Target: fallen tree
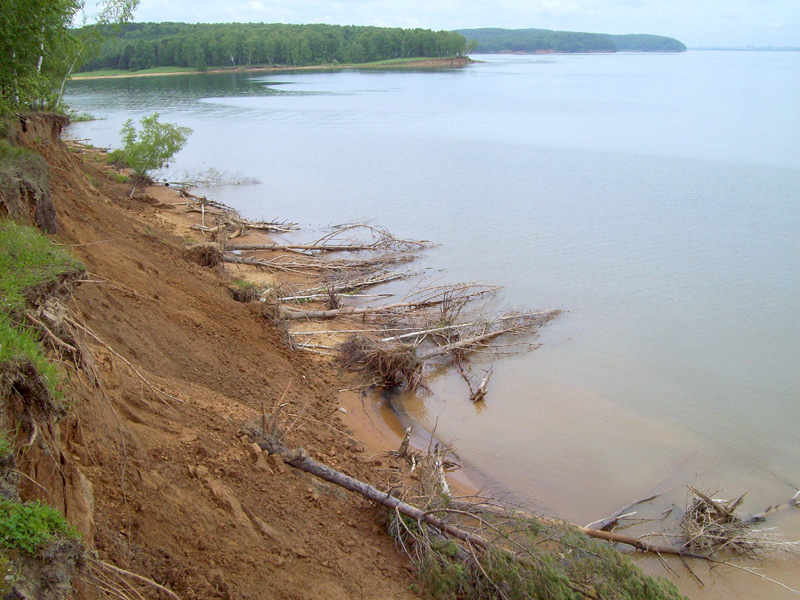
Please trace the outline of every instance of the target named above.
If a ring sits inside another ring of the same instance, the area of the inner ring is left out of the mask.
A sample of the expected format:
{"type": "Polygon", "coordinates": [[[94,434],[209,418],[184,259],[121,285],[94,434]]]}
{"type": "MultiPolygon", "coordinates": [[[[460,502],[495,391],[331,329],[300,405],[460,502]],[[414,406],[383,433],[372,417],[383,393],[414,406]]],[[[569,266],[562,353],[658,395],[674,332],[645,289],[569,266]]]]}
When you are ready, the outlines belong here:
{"type": "MultiPolygon", "coordinates": [[[[354,335],[341,345],[339,351],[339,361],[347,368],[370,377],[374,384],[387,389],[402,388],[413,388],[421,383],[425,362],[445,356],[456,357],[459,361],[464,360],[466,353],[485,347],[490,342],[503,335],[532,336],[542,326],[562,311],[554,310],[509,313],[493,319],[474,320],[463,324],[456,323],[433,328],[427,328],[385,338],[361,334],[354,335]],[[420,344],[431,335],[440,335],[445,343],[422,349],[420,344]],[[413,344],[401,341],[412,337],[413,344]]],[[[483,385],[483,393],[473,397],[479,399],[485,396],[486,381],[483,385]]]]}
{"type": "MultiPolygon", "coordinates": [[[[281,429],[265,416],[246,425],[243,430],[265,451],[277,455],[287,464],[356,493],[388,509],[391,515],[390,531],[417,567],[420,579],[441,597],[498,598],[507,600],[536,597],[563,599],[630,598],[635,590],[648,590],[648,598],[677,600],[681,597],[671,582],[645,576],[628,559],[607,546],[596,544],[570,525],[524,518],[509,512],[504,515],[490,515],[471,502],[454,504],[447,493],[420,499],[424,502],[418,505],[403,498],[410,491],[398,487],[386,492],[315,460],[302,448],[289,449],[282,441],[281,429]]],[[[430,463],[428,472],[438,472],[442,466],[430,463]]],[[[439,452],[427,454],[434,460],[442,460],[439,452]]]]}

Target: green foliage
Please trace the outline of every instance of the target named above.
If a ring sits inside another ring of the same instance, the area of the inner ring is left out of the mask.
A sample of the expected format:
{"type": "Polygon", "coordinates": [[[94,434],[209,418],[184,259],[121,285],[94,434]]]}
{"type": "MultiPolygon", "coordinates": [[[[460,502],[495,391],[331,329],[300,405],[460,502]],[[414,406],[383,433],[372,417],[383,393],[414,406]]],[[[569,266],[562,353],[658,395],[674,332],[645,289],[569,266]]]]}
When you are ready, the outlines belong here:
{"type": "Polygon", "coordinates": [[[617,51],[636,52],[683,52],[687,51],[687,47],[681,42],[676,39],[669,37],[645,34],[632,34],[628,35],[607,35],[615,44],[617,51]]]}
{"type": "Polygon", "coordinates": [[[483,28],[462,30],[458,31],[471,40],[470,51],[482,53],[530,53],[545,52],[578,53],[628,51],[663,52],[679,52],[686,51],[686,47],[679,41],[669,37],[639,34],[635,35],[612,35],[592,33],[557,31],[542,29],[520,29],[483,28]]]}
{"type": "Polygon", "coordinates": [[[159,122],[157,112],[148,117],[143,117],[140,122],[141,128],[137,132],[132,119],[127,120],[120,133],[122,137],[123,148],[121,154],[125,163],[132,168],[136,177],[144,177],[150,171],[161,169],[178,152],[183,148],[192,130],[186,127],[180,127],[174,124],[159,122]]]}
{"type": "Polygon", "coordinates": [[[62,395],[59,389],[62,379],[61,371],[55,364],[47,359],[35,334],[29,329],[14,325],[8,317],[0,312],[0,365],[22,361],[30,361],[44,382],[52,397],[61,399],[62,395]]]}
{"type": "Polygon", "coordinates": [[[63,250],[52,245],[49,240],[36,229],[0,219],[0,247],[3,251],[0,255],[0,364],[26,360],[32,363],[54,397],[60,397],[58,389],[62,376],[56,365],[47,360],[35,334],[30,330],[16,324],[12,318],[26,307],[25,291],[57,280],[67,273],[84,270],[83,266],[63,250]]]}
{"type": "Polygon", "coordinates": [[[491,522],[486,515],[482,517],[488,525],[483,532],[494,531],[498,536],[487,549],[467,548],[455,541],[441,536],[428,537],[425,529],[416,521],[403,516],[391,515],[390,531],[410,553],[417,567],[418,577],[418,591],[433,599],[508,600],[581,600],[587,597],[596,597],[608,600],[683,600],[674,584],[664,579],[647,576],[625,556],[608,545],[581,535],[568,526],[545,524],[534,519],[491,522]]]}
{"type": "Polygon", "coordinates": [[[0,255],[0,313],[8,313],[22,309],[25,305],[24,291],[55,280],[67,273],[84,270],[84,266],[62,249],[52,245],[47,237],[34,228],[18,224],[5,220],[0,220],[0,247],[3,251],[0,255]]]}
{"type": "Polygon", "coordinates": [[[455,32],[412,29],[328,25],[321,24],[303,25],[238,23],[218,24],[151,23],[128,23],[122,27],[120,36],[106,41],[97,57],[85,63],[83,70],[113,69],[137,71],[160,67],[182,67],[201,70],[211,67],[234,67],[256,65],[280,65],[297,66],[364,63],[392,59],[416,57],[448,57],[464,55],[467,47],[466,38],[455,32]]]}
{"type": "Polygon", "coordinates": [[[18,109],[57,108],[63,93],[64,83],[79,62],[99,47],[98,27],[129,21],[139,0],[102,0],[95,25],[79,29],[74,28],[75,21],[86,18],[84,0],[3,0],[0,16],[0,115],[18,109]]]}
{"type": "Polygon", "coordinates": [[[61,513],[49,506],[38,502],[18,503],[0,499],[0,548],[9,551],[16,551],[29,554],[37,554],[54,536],[78,536],[69,526],[61,513]]]}
{"type": "Polygon", "coordinates": [[[81,112],[77,113],[71,112],[66,113],[70,119],[71,123],[86,122],[93,121],[97,119],[95,116],[87,112],[81,112]]]}
{"type": "Polygon", "coordinates": [[[12,450],[12,446],[6,435],[0,431],[0,460],[1,460],[11,454],[12,450]]]}

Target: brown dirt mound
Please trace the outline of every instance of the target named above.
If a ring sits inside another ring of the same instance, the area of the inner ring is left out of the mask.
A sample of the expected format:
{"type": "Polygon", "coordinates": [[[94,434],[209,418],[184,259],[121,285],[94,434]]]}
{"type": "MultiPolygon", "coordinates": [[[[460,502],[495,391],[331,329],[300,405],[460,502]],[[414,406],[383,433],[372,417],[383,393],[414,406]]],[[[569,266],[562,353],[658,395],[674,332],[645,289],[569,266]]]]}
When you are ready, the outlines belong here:
{"type": "MultiPolygon", "coordinates": [[[[108,179],[104,162],[81,150],[68,151],[45,136],[24,139],[46,157],[51,167],[51,188],[62,237],[87,268],[89,281],[82,282],[69,304],[72,314],[105,343],[79,331],[102,386],[96,388],[82,366],[73,369],[70,416],[33,446],[21,467],[36,483],[22,482],[22,499],[42,498],[63,510],[69,521],[84,531],[86,544],[95,546],[101,559],[150,578],[174,590],[183,598],[326,598],[412,598],[409,565],[396,551],[385,530],[382,514],[374,506],[269,459],[240,435],[240,425],[283,397],[286,413],[304,415],[292,436],[315,457],[358,478],[383,483],[387,476],[343,433],[335,393],[339,386],[334,372],[286,349],[277,330],[261,314],[261,305],[235,303],[223,277],[183,258],[184,237],[175,234],[153,205],[129,197],[130,186],[108,179]],[[123,356],[151,383],[158,396],[116,354],[123,356]],[[182,403],[167,400],[166,393],[180,398],[182,403]]],[[[87,581],[80,588],[78,598],[102,597],[87,581]]],[[[140,587],[145,597],[157,597],[151,588],[140,587]]]]}

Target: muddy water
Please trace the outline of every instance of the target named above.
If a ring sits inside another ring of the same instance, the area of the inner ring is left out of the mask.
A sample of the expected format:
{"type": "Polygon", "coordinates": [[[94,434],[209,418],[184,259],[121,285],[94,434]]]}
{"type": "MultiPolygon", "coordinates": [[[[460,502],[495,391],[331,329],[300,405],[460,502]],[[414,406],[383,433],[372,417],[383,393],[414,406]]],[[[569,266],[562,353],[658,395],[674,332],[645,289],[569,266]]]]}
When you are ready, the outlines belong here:
{"type": "MultiPolygon", "coordinates": [[[[506,286],[493,307],[561,308],[567,311],[541,333],[536,351],[513,356],[479,356],[473,366],[475,375],[495,364],[488,399],[478,408],[468,402],[465,383],[450,373],[431,379],[432,395],[403,399],[402,408],[445,440],[454,440],[463,458],[498,491],[513,493],[544,512],[584,523],[603,517],[635,499],[657,492],[664,494],[641,513],[658,518],[668,507],[684,505],[687,483],[719,491],[720,497],[748,493],[745,509],[754,512],[792,497],[800,484],[800,320],[800,62],[800,53],[691,52],[679,55],[492,57],[468,69],[442,72],[302,73],[267,76],[215,75],[76,83],[69,92],[71,105],[106,119],[76,126],[75,135],[113,146],[123,120],[155,111],[196,131],[172,168],[173,174],[213,167],[230,175],[259,178],[260,185],[218,186],[204,191],[252,216],[290,218],[310,227],[366,219],[398,234],[440,242],[424,259],[430,281],[488,281],[506,286]]],[[[683,570],[679,582],[692,597],[784,598],[789,593],[747,575],[720,570],[700,577],[715,583],[704,590],[683,570]]],[[[792,509],[774,519],[785,536],[800,540],[800,513],[792,509]]],[[[767,564],[769,573],[799,588],[796,563],[767,564]]]]}

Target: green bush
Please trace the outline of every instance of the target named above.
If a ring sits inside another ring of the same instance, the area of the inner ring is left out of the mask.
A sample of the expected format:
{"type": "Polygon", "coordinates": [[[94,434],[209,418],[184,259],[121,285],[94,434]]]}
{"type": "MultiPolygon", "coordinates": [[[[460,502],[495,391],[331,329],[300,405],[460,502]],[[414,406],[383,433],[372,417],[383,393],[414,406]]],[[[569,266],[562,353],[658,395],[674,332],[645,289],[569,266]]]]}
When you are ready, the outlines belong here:
{"type": "Polygon", "coordinates": [[[49,506],[38,502],[18,503],[0,499],[0,549],[11,551],[17,551],[29,554],[36,554],[54,537],[58,535],[69,536],[78,536],[69,526],[61,513],[49,506]]]}
{"type": "Polygon", "coordinates": [[[132,119],[126,121],[121,131],[123,147],[121,151],[121,158],[134,172],[137,177],[146,177],[148,172],[163,168],[184,146],[192,129],[158,121],[158,112],[148,117],[143,117],[140,122],[141,128],[137,132],[132,119]]]}

